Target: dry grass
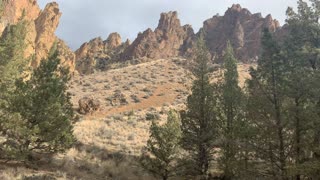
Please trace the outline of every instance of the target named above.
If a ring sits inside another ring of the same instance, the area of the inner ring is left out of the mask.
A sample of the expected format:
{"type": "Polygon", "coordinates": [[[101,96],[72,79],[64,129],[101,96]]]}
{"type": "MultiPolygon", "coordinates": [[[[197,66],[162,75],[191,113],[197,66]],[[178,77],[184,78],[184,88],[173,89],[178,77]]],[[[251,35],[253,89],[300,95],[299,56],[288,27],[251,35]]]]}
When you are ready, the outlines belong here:
{"type": "MultiPolygon", "coordinates": [[[[22,179],[24,175],[39,175],[48,174],[57,179],[126,179],[135,180],[152,179],[152,177],[141,170],[136,159],[144,149],[149,136],[150,119],[158,119],[159,123],[165,122],[166,116],[166,112],[171,108],[178,110],[184,108],[187,96],[190,92],[190,87],[192,83],[192,76],[183,66],[188,63],[184,59],[166,60],[161,59],[154,61],[120,68],[85,76],[75,76],[71,82],[69,91],[72,95],[72,100],[75,110],[78,106],[78,100],[83,97],[87,96],[99,99],[102,105],[100,111],[81,117],[79,122],[75,123],[74,134],[80,144],[69,150],[64,154],[60,154],[54,157],[50,165],[46,165],[42,169],[32,170],[25,168],[10,167],[0,169],[0,179],[22,179]]],[[[249,77],[248,72],[249,65],[239,64],[240,81],[240,85],[243,86],[245,79],[249,77]]],[[[217,76],[216,72],[213,76],[217,76]]]]}

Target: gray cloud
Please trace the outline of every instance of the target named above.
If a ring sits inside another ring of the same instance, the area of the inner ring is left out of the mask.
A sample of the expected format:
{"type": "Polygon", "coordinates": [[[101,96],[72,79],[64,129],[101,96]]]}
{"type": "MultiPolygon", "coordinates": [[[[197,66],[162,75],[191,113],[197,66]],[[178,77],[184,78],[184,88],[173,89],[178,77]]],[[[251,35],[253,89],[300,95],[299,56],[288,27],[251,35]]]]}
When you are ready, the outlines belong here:
{"type": "MultiPolygon", "coordinates": [[[[288,6],[295,7],[297,0],[269,0],[267,1],[255,0],[172,0],[56,0],[59,4],[62,15],[58,29],[56,33],[61,38],[67,42],[72,49],[76,49],[84,42],[98,36],[105,38],[112,32],[119,32],[124,41],[127,37],[132,40],[136,37],[138,32],[142,32],[147,28],[156,28],[161,12],[166,12],[172,10],[177,10],[182,24],[191,24],[196,32],[202,25],[203,21],[218,13],[222,15],[232,4],[238,3],[243,7],[247,8],[253,13],[260,12],[265,16],[271,14],[283,24],[286,17],[285,12],[288,6]]],[[[51,0],[39,0],[40,7],[44,8],[46,3],[51,2],[51,0]]]]}

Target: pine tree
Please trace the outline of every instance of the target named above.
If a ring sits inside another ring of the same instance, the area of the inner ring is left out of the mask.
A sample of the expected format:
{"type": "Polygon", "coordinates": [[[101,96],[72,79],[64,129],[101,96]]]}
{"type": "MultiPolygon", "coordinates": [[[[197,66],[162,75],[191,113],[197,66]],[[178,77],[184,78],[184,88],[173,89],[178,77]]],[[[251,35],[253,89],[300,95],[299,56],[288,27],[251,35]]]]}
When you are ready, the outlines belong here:
{"type": "Polygon", "coordinates": [[[175,111],[171,110],[168,114],[167,122],[163,126],[159,126],[154,120],[150,128],[150,137],[147,143],[147,149],[151,156],[142,155],[140,162],[143,168],[147,170],[157,177],[161,177],[164,180],[166,180],[171,177],[175,175],[177,171],[177,161],[178,159],[180,146],[179,145],[181,138],[180,119],[175,111]]]}
{"type": "Polygon", "coordinates": [[[234,56],[233,49],[230,43],[228,41],[226,51],[224,57],[224,79],[219,86],[219,91],[221,95],[219,98],[221,113],[220,118],[222,122],[221,124],[222,130],[223,142],[221,148],[223,154],[220,160],[220,164],[223,168],[224,172],[224,179],[233,179],[239,176],[239,170],[242,166],[240,158],[241,155],[240,144],[242,134],[245,127],[244,128],[243,97],[244,97],[241,89],[239,86],[237,65],[237,61],[234,56]]]}
{"type": "Polygon", "coordinates": [[[209,81],[209,52],[202,37],[197,41],[197,47],[195,53],[194,63],[192,72],[196,79],[194,80],[192,88],[192,94],[187,99],[187,110],[181,112],[182,130],[183,133],[182,138],[182,145],[189,155],[188,162],[187,172],[193,175],[199,176],[203,179],[207,178],[210,165],[213,159],[214,149],[216,146],[216,136],[217,124],[215,110],[216,112],[214,89],[212,85],[209,81]]]}
{"type": "MultiPolygon", "coordinates": [[[[320,45],[319,41],[320,37],[320,28],[319,24],[320,12],[320,0],[311,0],[310,5],[306,2],[300,0],[298,3],[298,10],[296,14],[291,7],[287,10],[289,35],[285,43],[284,53],[288,62],[288,66],[286,69],[289,76],[287,94],[291,101],[290,106],[289,113],[291,121],[292,132],[294,132],[293,151],[292,157],[294,160],[294,165],[290,168],[293,175],[295,175],[297,180],[299,180],[307,176],[312,177],[313,175],[320,174],[320,165],[318,156],[320,153],[319,148],[320,150],[320,119],[319,106],[320,98],[319,94],[320,86],[319,80],[320,76],[319,65],[320,45]],[[313,154],[313,158],[310,159],[308,154],[313,154]]],[[[319,179],[319,176],[314,176],[313,179],[319,179]]]]}
{"type": "Polygon", "coordinates": [[[30,158],[31,153],[45,153],[49,154],[62,151],[71,146],[74,140],[72,133],[72,126],[73,112],[72,105],[70,101],[70,97],[67,93],[67,84],[70,79],[69,70],[61,65],[59,60],[57,51],[53,48],[49,55],[48,59],[42,60],[39,67],[34,70],[29,80],[26,80],[22,78],[16,82],[16,88],[9,102],[8,111],[13,114],[16,114],[20,117],[7,123],[6,128],[10,130],[7,137],[12,143],[6,146],[7,152],[11,153],[12,157],[23,159],[30,158]]]}
{"type": "Polygon", "coordinates": [[[256,159],[261,159],[265,161],[266,168],[262,169],[262,173],[271,175],[275,178],[286,179],[287,175],[288,157],[288,149],[290,145],[289,131],[287,131],[288,120],[286,114],[286,110],[285,103],[286,105],[285,91],[286,77],[284,69],[286,67],[280,53],[280,48],[276,41],[273,38],[271,33],[265,28],[262,40],[262,45],[263,49],[262,54],[258,61],[258,65],[257,69],[251,69],[251,75],[252,79],[248,81],[249,101],[249,116],[251,125],[255,130],[255,134],[252,138],[250,145],[254,147],[255,153],[257,155],[256,159]]]}

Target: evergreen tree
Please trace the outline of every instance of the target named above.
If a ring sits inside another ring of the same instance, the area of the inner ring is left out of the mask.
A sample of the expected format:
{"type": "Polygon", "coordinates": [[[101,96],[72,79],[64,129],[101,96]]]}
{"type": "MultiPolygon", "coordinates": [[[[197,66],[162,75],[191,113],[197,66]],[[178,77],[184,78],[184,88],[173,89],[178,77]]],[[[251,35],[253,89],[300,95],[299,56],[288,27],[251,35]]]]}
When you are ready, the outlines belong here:
{"type": "Polygon", "coordinates": [[[320,12],[320,0],[311,0],[310,6],[307,2],[300,0],[298,3],[298,12],[294,12],[292,8],[288,8],[287,13],[288,19],[287,19],[289,34],[284,47],[284,53],[286,57],[288,65],[286,69],[289,76],[287,94],[291,102],[289,108],[290,122],[294,133],[293,142],[292,158],[295,164],[291,167],[292,175],[295,175],[297,180],[299,180],[303,177],[313,177],[315,179],[319,179],[320,169],[319,157],[320,153],[320,115],[319,111],[320,93],[320,85],[319,81],[320,75],[319,67],[320,53],[320,45],[319,41],[320,37],[320,26],[319,22],[320,12]],[[311,159],[309,154],[313,154],[311,159]]]}
{"type": "Polygon", "coordinates": [[[49,55],[48,59],[42,60],[39,67],[34,70],[29,80],[26,80],[22,78],[16,82],[16,87],[14,94],[9,101],[8,110],[10,113],[15,114],[19,117],[4,124],[6,129],[8,129],[7,138],[9,143],[6,147],[7,151],[14,157],[24,159],[28,158],[33,153],[49,153],[49,154],[62,151],[71,146],[74,139],[72,133],[72,126],[71,122],[73,118],[73,112],[72,105],[70,101],[70,97],[67,93],[67,84],[70,79],[69,70],[61,65],[59,60],[57,51],[53,48],[49,55]]]}
{"type": "Polygon", "coordinates": [[[157,177],[161,177],[164,180],[166,180],[171,177],[175,175],[177,171],[177,163],[179,152],[180,147],[179,145],[181,137],[180,123],[180,119],[175,111],[171,110],[168,114],[167,122],[162,126],[157,125],[155,121],[153,121],[150,130],[150,137],[147,143],[147,151],[153,156],[149,156],[143,155],[141,158],[140,162],[143,168],[147,170],[153,174],[157,177]]]}
{"type": "Polygon", "coordinates": [[[244,165],[239,163],[242,161],[240,160],[241,154],[240,145],[242,133],[245,133],[244,127],[243,98],[242,90],[239,86],[237,66],[237,61],[234,56],[233,49],[230,43],[228,41],[226,51],[224,57],[224,78],[223,82],[219,86],[219,91],[221,95],[219,98],[220,105],[219,105],[221,109],[220,114],[223,140],[221,148],[223,154],[220,160],[220,164],[223,168],[224,172],[224,179],[233,179],[239,176],[240,167],[244,165]]]}
{"type": "MultiPolygon", "coordinates": [[[[12,126],[20,117],[17,113],[11,113],[7,111],[9,104],[10,98],[14,95],[13,91],[15,90],[15,81],[19,78],[23,76],[23,72],[27,71],[27,66],[29,59],[24,57],[24,53],[26,46],[25,42],[27,21],[24,20],[24,14],[23,14],[16,25],[11,25],[7,26],[2,35],[0,39],[0,101],[0,135],[6,136],[9,131],[6,126],[11,123],[12,126]]],[[[4,148],[0,145],[0,151],[4,148]]],[[[1,157],[5,153],[1,153],[1,157]]]]}
{"type": "Polygon", "coordinates": [[[215,97],[213,93],[214,89],[209,80],[209,52],[202,37],[197,41],[197,47],[195,53],[195,57],[192,72],[196,79],[194,80],[192,88],[192,94],[187,99],[187,110],[181,112],[182,130],[183,133],[182,138],[182,145],[189,155],[188,162],[187,172],[193,175],[199,176],[203,179],[207,179],[210,164],[213,159],[214,149],[216,146],[216,134],[217,126],[216,113],[215,97]]]}
{"type": "MultiPolygon", "coordinates": [[[[28,60],[24,55],[26,46],[25,40],[26,38],[26,27],[28,22],[24,18],[24,14],[16,25],[11,25],[7,26],[3,33],[2,37],[0,39],[0,77],[1,75],[0,84],[0,89],[2,93],[2,96],[4,96],[6,92],[11,92],[14,88],[14,83],[16,79],[21,77],[23,72],[25,72],[27,68],[28,60]]],[[[4,97],[0,98],[4,100],[4,97]]]]}
{"type": "Polygon", "coordinates": [[[274,39],[269,31],[265,28],[262,40],[262,54],[258,61],[258,65],[257,69],[251,69],[251,75],[252,79],[248,81],[249,101],[249,112],[250,124],[255,130],[255,134],[252,138],[250,145],[254,147],[256,158],[264,160],[266,167],[263,169],[259,169],[260,173],[272,175],[276,179],[286,179],[287,175],[288,157],[288,149],[290,146],[290,138],[288,128],[288,124],[285,93],[286,84],[285,65],[280,53],[280,47],[274,39]]]}

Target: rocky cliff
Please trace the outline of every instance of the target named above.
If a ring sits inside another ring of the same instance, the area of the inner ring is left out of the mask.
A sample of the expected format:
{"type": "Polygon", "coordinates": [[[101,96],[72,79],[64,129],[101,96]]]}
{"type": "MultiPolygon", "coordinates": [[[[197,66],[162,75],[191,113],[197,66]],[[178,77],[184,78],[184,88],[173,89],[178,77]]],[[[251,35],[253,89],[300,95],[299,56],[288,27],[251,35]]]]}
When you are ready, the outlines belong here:
{"type": "Polygon", "coordinates": [[[120,57],[118,56],[125,50],[123,49],[127,49],[130,44],[129,40],[123,43],[121,37],[118,33],[111,33],[106,40],[104,40],[100,37],[95,38],[81,45],[81,46],[75,53],[77,61],[76,64],[76,69],[79,73],[84,74],[88,74],[92,73],[96,69],[101,70],[105,70],[106,66],[109,61],[115,61],[115,60],[119,61],[120,57]]]}
{"type": "Polygon", "coordinates": [[[195,36],[193,29],[190,25],[181,26],[177,12],[169,12],[167,13],[162,13],[159,22],[158,26],[154,31],[149,28],[142,33],[139,33],[136,39],[131,44],[129,40],[123,43],[119,34],[115,33],[110,34],[108,38],[104,41],[99,37],[91,40],[83,44],[76,52],[76,69],[82,74],[91,74],[95,69],[104,70],[107,63],[116,61],[121,62],[128,60],[143,58],[152,59],[167,58],[179,56],[186,54],[189,50],[190,45],[195,36]]]}
{"type": "Polygon", "coordinates": [[[164,58],[168,58],[178,56],[189,56],[195,43],[196,37],[199,37],[201,31],[203,32],[205,40],[212,55],[213,59],[217,62],[221,62],[224,51],[226,47],[227,41],[231,42],[235,50],[235,53],[240,62],[251,62],[256,60],[260,53],[262,32],[265,27],[272,32],[277,32],[280,28],[279,22],[271,17],[271,15],[264,17],[259,13],[253,14],[248,10],[242,7],[238,4],[235,4],[227,10],[223,16],[216,15],[204,22],[202,27],[199,32],[195,35],[191,26],[189,25],[181,26],[176,12],[162,13],[161,16],[158,27],[154,31],[148,29],[142,33],[140,33],[133,43],[127,48],[121,56],[123,60],[146,57],[153,59],[164,58]]]}
{"type": "Polygon", "coordinates": [[[269,15],[264,18],[260,13],[253,14],[248,10],[242,7],[238,4],[234,5],[225,12],[224,16],[214,16],[204,22],[202,29],[204,33],[204,37],[207,43],[209,50],[216,60],[221,60],[221,57],[226,46],[226,43],[229,39],[235,49],[235,53],[238,59],[243,62],[250,62],[256,60],[260,53],[262,32],[264,28],[268,28],[271,32],[275,32],[281,28],[277,20],[275,20],[269,15]]]}
{"type": "MultiPolygon", "coordinates": [[[[62,63],[69,67],[73,72],[76,68],[80,73],[91,73],[96,69],[104,70],[106,66],[109,62],[120,61],[143,58],[155,59],[164,58],[169,58],[179,56],[189,56],[195,43],[194,42],[200,33],[195,34],[190,25],[181,25],[177,12],[162,13],[157,27],[154,31],[150,28],[139,34],[132,44],[128,40],[123,43],[118,33],[113,33],[105,40],[97,38],[85,43],[74,53],[70,49],[64,42],[55,35],[61,14],[57,3],[49,3],[42,11],[39,7],[36,0],[11,0],[3,2],[2,14],[0,18],[0,36],[7,25],[15,24],[24,12],[25,18],[30,23],[26,29],[28,33],[27,38],[28,46],[26,52],[26,56],[35,55],[35,59],[31,65],[37,67],[42,59],[46,57],[54,42],[58,42],[58,49],[62,63]]],[[[237,4],[227,10],[223,16],[216,15],[204,22],[203,26],[200,30],[204,35],[205,40],[212,55],[217,62],[221,61],[227,41],[230,40],[235,50],[236,55],[239,60],[243,62],[251,62],[256,60],[260,53],[262,30],[267,27],[271,32],[281,32],[276,34],[279,39],[287,31],[282,31],[278,22],[269,15],[264,17],[259,13],[253,14],[248,10],[237,4]]]]}
{"type": "Polygon", "coordinates": [[[177,12],[162,13],[157,27],[154,31],[150,28],[139,34],[132,44],[127,43],[126,46],[122,46],[122,51],[114,51],[115,48],[120,45],[119,35],[112,35],[115,46],[106,48],[107,43],[100,38],[93,39],[89,42],[82,45],[76,52],[77,66],[79,71],[87,73],[93,72],[96,67],[97,62],[104,58],[104,63],[113,60],[121,61],[146,58],[151,59],[169,58],[179,56],[190,57],[197,38],[202,32],[213,59],[217,62],[221,62],[227,42],[230,41],[234,48],[236,56],[240,61],[248,63],[256,61],[260,53],[262,32],[265,27],[272,32],[276,32],[277,38],[281,38],[286,33],[281,28],[278,21],[273,19],[270,14],[264,17],[259,13],[253,14],[245,8],[242,8],[239,4],[235,4],[227,10],[223,16],[217,15],[203,22],[203,26],[196,35],[190,25],[181,26],[177,12]],[[112,58],[106,51],[112,49],[113,54],[117,54],[116,59],[112,58]]]}
{"type": "Polygon", "coordinates": [[[58,4],[53,2],[46,5],[46,6],[42,11],[39,7],[36,0],[13,0],[8,1],[3,1],[3,10],[2,14],[0,18],[0,34],[2,34],[5,28],[11,24],[15,24],[22,16],[24,11],[24,19],[28,21],[28,25],[26,28],[27,34],[26,41],[27,43],[26,56],[35,55],[35,60],[30,64],[34,67],[38,66],[41,60],[47,57],[48,53],[54,42],[58,42],[58,50],[60,53],[60,58],[63,64],[69,67],[72,72],[74,71],[75,63],[75,56],[71,49],[60,39],[54,34],[58,26],[61,13],[59,10],[58,4]]]}
{"type": "Polygon", "coordinates": [[[154,30],[148,29],[142,33],[139,33],[137,37],[133,42],[124,52],[120,57],[124,60],[145,57],[153,59],[174,57],[180,55],[184,53],[182,48],[194,35],[194,31],[190,25],[181,26],[178,16],[177,12],[170,12],[168,13],[162,13],[159,22],[158,27],[154,30]]]}

